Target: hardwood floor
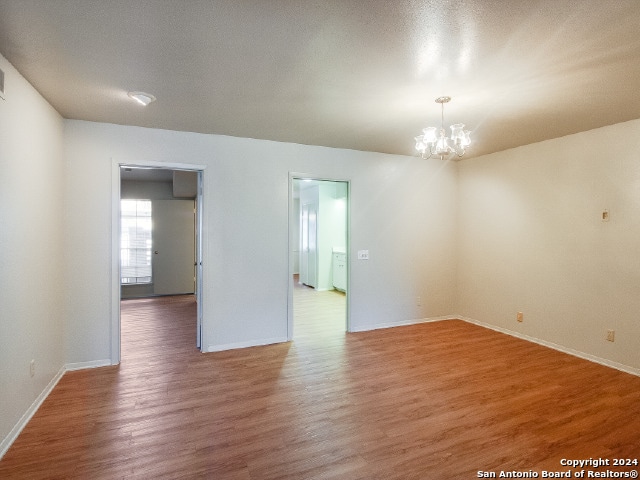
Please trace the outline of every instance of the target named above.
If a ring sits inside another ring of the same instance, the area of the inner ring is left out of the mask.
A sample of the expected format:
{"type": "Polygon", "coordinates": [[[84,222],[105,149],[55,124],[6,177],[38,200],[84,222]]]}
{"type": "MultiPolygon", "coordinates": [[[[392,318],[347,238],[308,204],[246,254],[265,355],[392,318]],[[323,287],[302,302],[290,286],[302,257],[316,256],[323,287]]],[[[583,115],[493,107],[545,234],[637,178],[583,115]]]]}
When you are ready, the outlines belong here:
{"type": "Polygon", "coordinates": [[[123,302],[123,358],[122,365],[67,373],[0,462],[0,478],[41,479],[113,479],[198,478],[247,480],[262,479],[478,479],[477,471],[568,471],[559,463],[561,459],[640,458],[640,378],[460,321],[447,321],[345,335],[343,322],[338,329],[298,326],[291,343],[204,354],[195,350],[195,306],[192,296],[123,302]]]}

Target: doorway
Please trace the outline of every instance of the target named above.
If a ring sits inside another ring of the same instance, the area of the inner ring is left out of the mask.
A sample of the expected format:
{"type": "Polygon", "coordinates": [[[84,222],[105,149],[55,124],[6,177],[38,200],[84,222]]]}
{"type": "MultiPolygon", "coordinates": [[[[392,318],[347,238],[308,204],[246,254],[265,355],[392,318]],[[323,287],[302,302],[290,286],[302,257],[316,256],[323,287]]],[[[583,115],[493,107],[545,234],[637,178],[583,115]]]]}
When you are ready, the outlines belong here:
{"type": "Polygon", "coordinates": [[[308,340],[340,336],[349,330],[348,307],[348,292],[349,194],[349,182],[344,180],[331,180],[309,176],[291,175],[289,232],[290,256],[289,321],[288,340],[298,340],[303,337],[308,340]]]}
{"type": "MultiPolygon", "coordinates": [[[[142,299],[179,298],[193,303],[193,317],[192,345],[202,351],[202,323],[203,313],[202,290],[203,267],[202,256],[203,234],[202,223],[203,167],[194,165],[149,163],[145,164],[119,164],[113,163],[112,254],[112,295],[111,364],[120,364],[122,349],[121,304],[135,298],[142,305],[142,299]],[[121,219],[122,205],[131,205],[133,199],[144,199],[152,212],[146,213],[153,218],[153,237],[142,235],[142,241],[126,244],[124,241],[132,228],[121,219]],[[132,274],[137,269],[130,266],[136,263],[141,266],[140,273],[132,274]],[[135,252],[129,250],[130,245],[135,252]]],[[[131,306],[127,306],[127,317],[131,317],[131,306]]]]}

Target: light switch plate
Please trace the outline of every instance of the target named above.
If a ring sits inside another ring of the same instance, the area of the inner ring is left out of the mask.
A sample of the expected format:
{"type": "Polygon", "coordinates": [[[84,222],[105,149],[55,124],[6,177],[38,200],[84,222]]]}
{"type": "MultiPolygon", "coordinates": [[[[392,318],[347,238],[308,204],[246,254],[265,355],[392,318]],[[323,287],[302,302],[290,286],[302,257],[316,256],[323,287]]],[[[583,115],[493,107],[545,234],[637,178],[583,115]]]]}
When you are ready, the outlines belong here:
{"type": "Polygon", "coordinates": [[[369,251],[367,250],[359,250],[357,253],[358,259],[361,260],[369,260],[369,251]]]}

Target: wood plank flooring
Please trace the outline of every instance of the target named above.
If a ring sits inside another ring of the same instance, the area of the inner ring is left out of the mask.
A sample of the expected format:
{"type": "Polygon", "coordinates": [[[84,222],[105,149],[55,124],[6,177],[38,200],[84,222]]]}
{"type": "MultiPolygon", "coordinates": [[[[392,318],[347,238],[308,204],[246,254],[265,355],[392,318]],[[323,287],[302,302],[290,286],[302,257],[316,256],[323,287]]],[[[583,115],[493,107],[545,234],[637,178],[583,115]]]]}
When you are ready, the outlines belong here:
{"type": "MultiPolygon", "coordinates": [[[[569,470],[558,463],[562,458],[640,458],[640,378],[460,321],[448,321],[345,335],[344,316],[335,329],[297,323],[292,343],[204,354],[195,350],[194,300],[188,296],[122,302],[123,358],[122,365],[67,373],[0,462],[0,479],[182,479],[197,478],[238,480],[301,479],[478,479],[477,471],[569,470]]],[[[296,288],[296,295],[318,293],[296,288]]],[[[294,305],[315,300],[296,298],[294,305]]]]}

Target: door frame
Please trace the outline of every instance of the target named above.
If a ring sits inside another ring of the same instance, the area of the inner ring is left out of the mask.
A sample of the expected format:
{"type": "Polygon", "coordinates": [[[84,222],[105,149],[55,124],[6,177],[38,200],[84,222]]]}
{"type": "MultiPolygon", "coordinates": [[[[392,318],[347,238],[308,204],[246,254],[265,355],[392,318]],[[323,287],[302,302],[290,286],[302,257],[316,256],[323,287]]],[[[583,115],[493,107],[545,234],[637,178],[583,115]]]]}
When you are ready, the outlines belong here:
{"type": "Polygon", "coordinates": [[[197,325],[196,338],[197,347],[202,352],[202,335],[204,319],[203,296],[202,286],[204,273],[203,264],[203,246],[205,242],[206,232],[203,226],[204,171],[207,165],[148,161],[120,161],[112,158],[111,213],[112,220],[111,231],[111,313],[110,336],[110,358],[112,366],[121,362],[121,313],[120,309],[121,295],[120,272],[120,221],[121,167],[144,168],[154,168],[170,170],[194,171],[198,173],[198,183],[196,201],[196,268],[197,325]]]}
{"type": "Polygon", "coordinates": [[[320,181],[326,181],[346,183],[347,189],[346,222],[346,244],[345,246],[347,254],[346,305],[346,332],[351,332],[351,287],[350,283],[351,273],[351,257],[350,253],[351,230],[351,180],[347,178],[296,172],[289,172],[288,190],[288,229],[287,252],[288,264],[287,315],[287,340],[292,342],[294,325],[293,297],[294,285],[293,280],[294,262],[291,255],[292,247],[291,240],[293,223],[299,220],[294,211],[293,186],[294,180],[302,180],[306,179],[320,181]]]}

